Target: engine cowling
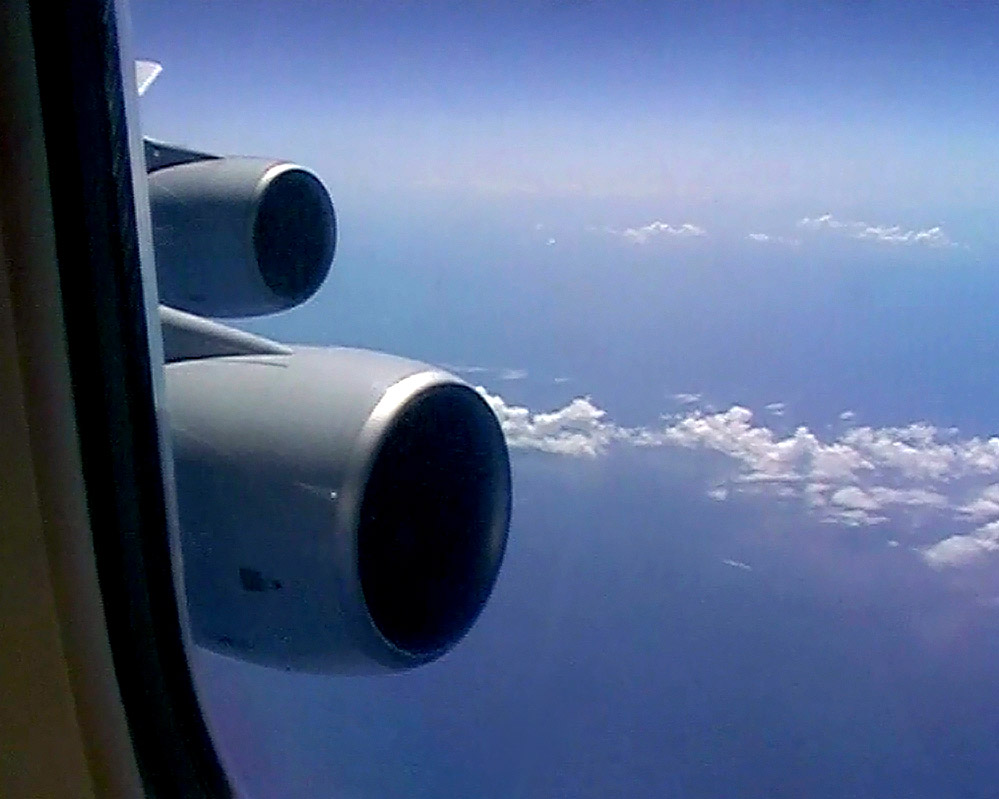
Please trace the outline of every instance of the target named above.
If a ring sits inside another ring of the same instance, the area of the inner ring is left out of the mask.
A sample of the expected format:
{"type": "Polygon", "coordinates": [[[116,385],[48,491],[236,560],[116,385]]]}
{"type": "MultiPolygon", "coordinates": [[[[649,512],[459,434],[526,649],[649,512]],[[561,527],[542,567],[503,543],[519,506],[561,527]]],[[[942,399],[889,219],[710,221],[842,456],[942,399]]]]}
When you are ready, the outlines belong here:
{"type": "Polygon", "coordinates": [[[368,673],[409,668],[436,659],[455,645],[474,623],[493,587],[505,549],[510,513],[509,455],[497,420],[484,398],[460,379],[426,364],[364,350],[301,348],[286,354],[219,357],[168,364],[166,378],[189,609],[194,642],[224,654],[272,667],[318,673],[368,673]]]}
{"type": "Polygon", "coordinates": [[[160,300],[166,305],[189,312],[212,317],[248,317],[278,312],[302,303],[318,290],[330,270],[336,243],[336,222],[332,201],[322,182],[311,172],[295,164],[256,158],[206,156],[156,169],[147,175],[160,300]]]}

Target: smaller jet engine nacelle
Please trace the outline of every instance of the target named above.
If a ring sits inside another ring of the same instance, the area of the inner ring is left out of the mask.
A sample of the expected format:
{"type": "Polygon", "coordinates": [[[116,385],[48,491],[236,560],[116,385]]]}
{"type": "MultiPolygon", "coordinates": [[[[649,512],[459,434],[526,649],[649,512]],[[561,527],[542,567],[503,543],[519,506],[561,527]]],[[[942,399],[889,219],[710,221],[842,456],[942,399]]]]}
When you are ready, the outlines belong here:
{"type": "Polygon", "coordinates": [[[201,315],[217,317],[249,317],[284,310],[305,301],[317,291],[329,272],[335,250],[336,226],[332,201],[321,181],[309,171],[293,164],[256,158],[203,156],[198,153],[196,159],[157,168],[148,175],[149,194],[160,301],[171,307],[201,315]]]}
{"type": "Polygon", "coordinates": [[[510,510],[510,462],[499,422],[481,395],[458,378],[426,364],[364,350],[300,348],[287,353],[214,357],[169,363],[165,371],[189,612],[195,642],[222,654],[277,668],[318,673],[369,673],[410,668],[435,659],[455,645],[471,627],[492,590],[506,545],[510,510]]]}

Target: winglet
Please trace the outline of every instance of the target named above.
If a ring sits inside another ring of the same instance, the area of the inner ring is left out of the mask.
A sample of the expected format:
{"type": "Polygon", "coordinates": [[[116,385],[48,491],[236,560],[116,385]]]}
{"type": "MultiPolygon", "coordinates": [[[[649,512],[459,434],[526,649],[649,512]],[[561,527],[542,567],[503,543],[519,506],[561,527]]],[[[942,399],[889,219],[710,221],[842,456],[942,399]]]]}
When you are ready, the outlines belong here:
{"type": "Polygon", "coordinates": [[[162,65],[157,62],[146,60],[136,60],[135,65],[138,96],[142,96],[149,87],[155,80],[162,70],[162,65]]]}

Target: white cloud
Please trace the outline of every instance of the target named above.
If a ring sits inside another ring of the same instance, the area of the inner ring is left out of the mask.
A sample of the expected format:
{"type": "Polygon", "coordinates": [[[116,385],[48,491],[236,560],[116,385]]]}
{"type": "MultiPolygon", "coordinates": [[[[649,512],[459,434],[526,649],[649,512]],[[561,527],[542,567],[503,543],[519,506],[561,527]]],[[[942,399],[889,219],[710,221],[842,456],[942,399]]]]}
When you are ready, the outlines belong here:
{"type": "Polygon", "coordinates": [[[654,221],[650,224],[640,227],[632,227],[621,230],[610,228],[603,228],[606,232],[623,238],[635,244],[644,244],[654,237],[685,238],[693,238],[704,237],[708,234],[702,227],[689,223],[684,223],[676,226],[662,221],[654,221]]]}
{"type": "Polygon", "coordinates": [[[870,241],[892,245],[919,245],[931,247],[952,247],[957,245],[939,225],[924,229],[906,229],[899,225],[874,225],[860,221],[841,221],[827,213],[817,217],[804,217],[798,221],[798,227],[812,231],[835,231],[854,239],[870,241]]]}
{"type": "Polygon", "coordinates": [[[556,239],[554,238],[548,238],[546,242],[546,246],[554,246],[556,243],[556,239]]]}
{"type": "Polygon", "coordinates": [[[854,237],[858,239],[871,240],[891,244],[921,244],[938,247],[952,246],[953,242],[942,229],[938,226],[923,230],[903,230],[900,226],[867,226],[855,233],[854,237]]]}
{"type": "MultiPolygon", "coordinates": [[[[521,380],[527,378],[529,374],[527,370],[521,368],[507,367],[497,367],[477,365],[471,365],[443,364],[444,367],[453,372],[467,376],[474,375],[487,375],[494,379],[506,381],[521,380]]],[[[486,379],[484,376],[476,379],[486,379]]]]}
{"type": "Polygon", "coordinates": [[[981,539],[973,535],[953,535],[929,547],[924,548],[921,553],[926,562],[931,566],[938,569],[953,567],[971,566],[979,562],[999,548],[999,544],[994,541],[981,539]]]}
{"type": "Polygon", "coordinates": [[[605,412],[593,405],[589,398],[577,398],[561,409],[548,413],[533,413],[526,408],[508,405],[501,397],[489,394],[480,388],[481,392],[499,419],[509,445],[514,448],[532,449],[550,453],[582,457],[593,457],[606,451],[610,443],[615,439],[620,428],[603,421],[605,412]]]}
{"type": "Polygon", "coordinates": [[[524,379],[528,376],[528,372],[524,369],[509,368],[499,371],[501,372],[497,375],[498,379],[506,381],[520,380],[524,379]]]}
{"type": "Polygon", "coordinates": [[[688,405],[695,404],[701,401],[702,395],[698,393],[688,393],[680,392],[672,395],[672,398],[682,405],[688,405]]]}
{"type": "Polygon", "coordinates": [[[727,558],[720,561],[725,565],[744,571],[752,571],[752,567],[748,564],[734,559],[727,558]]]}
{"type": "Polygon", "coordinates": [[[944,495],[938,492],[922,488],[914,488],[904,489],[873,486],[868,491],[868,495],[883,507],[887,505],[896,505],[912,507],[921,507],[944,508],[948,506],[948,500],[944,495]]]}
{"type": "MultiPolygon", "coordinates": [[[[834,441],[823,442],[805,426],[782,438],[768,428],[753,423],[753,412],[737,405],[715,414],[694,410],[660,428],[626,428],[604,421],[605,412],[593,405],[589,398],[578,398],[561,410],[546,414],[531,414],[526,408],[509,408],[497,397],[505,413],[527,414],[531,419],[573,418],[573,430],[604,442],[617,441],[639,446],[674,446],[705,449],[725,454],[739,462],[748,478],[758,480],[824,481],[829,480],[852,483],[880,473],[908,480],[942,482],[971,475],[999,475],[999,437],[958,439],[951,430],[942,431],[924,422],[901,427],[872,428],[866,427],[851,428],[834,441]]],[[[900,502],[902,497],[910,497],[909,505],[931,496],[893,489],[877,488],[883,502],[900,502]]]]}
{"type": "Polygon", "coordinates": [[[833,509],[819,518],[822,522],[828,524],[837,524],[852,527],[879,525],[889,521],[889,517],[861,509],[844,508],[842,509],[833,509]]]}
{"type": "Polygon", "coordinates": [[[855,486],[848,486],[835,491],[830,498],[831,503],[850,510],[861,510],[870,511],[879,509],[881,506],[879,502],[867,494],[861,489],[855,486]]]}
{"type": "MultiPolygon", "coordinates": [[[[949,536],[920,551],[927,562],[937,568],[966,565],[999,548],[999,438],[960,438],[954,429],[942,430],[926,423],[880,428],[854,427],[831,440],[823,440],[804,426],[784,436],[757,422],[749,409],[737,405],[716,413],[691,408],[652,427],[617,426],[589,397],[576,398],[563,408],[541,414],[510,404],[480,388],[498,417],[511,447],[578,457],[597,457],[615,446],[701,450],[726,456],[728,465],[705,490],[713,500],[726,501],[735,493],[764,493],[774,497],[796,498],[821,521],[854,526],[882,524],[900,514],[912,514],[957,526],[989,521],[970,533],[949,536]]],[[[676,395],[683,402],[696,403],[698,395],[676,395]]]]}
{"type": "Polygon", "coordinates": [[[984,488],[972,499],[957,509],[959,513],[975,521],[982,521],[999,517],[999,484],[994,484],[984,488]]]}
{"type": "Polygon", "coordinates": [[[775,235],[759,232],[748,233],[746,238],[757,243],[771,243],[790,246],[797,246],[801,244],[801,240],[798,238],[775,235]]]}
{"type": "Polygon", "coordinates": [[[783,416],[786,409],[786,404],[781,402],[774,402],[765,406],[765,410],[775,416],[783,416]]]}
{"type": "Polygon", "coordinates": [[[946,497],[937,492],[921,488],[901,489],[874,485],[866,488],[852,485],[833,490],[828,497],[813,488],[808,498],[814,508],[821,508],[820,515],[824,520],[848,524],[852,526],[881,524],[890,520],[889,512],[895,507],[947,509],[949,503],[946,497]]]}
{"type": "Polygon", "coordinates": [[[812,230],[833,229],[841,229],[852,223],[844,223],[834,219],[829,213],[813,218],[806,217],[799,220],[798,225],[800,227],[812,230]]]}
{"type": "Polygon", "coordinates": [[[475,365],[467,366],[452,364],[444,364],[445,367],[451,371],[461,374],[481,374],[493,371],[488,367],[475,365]]]}

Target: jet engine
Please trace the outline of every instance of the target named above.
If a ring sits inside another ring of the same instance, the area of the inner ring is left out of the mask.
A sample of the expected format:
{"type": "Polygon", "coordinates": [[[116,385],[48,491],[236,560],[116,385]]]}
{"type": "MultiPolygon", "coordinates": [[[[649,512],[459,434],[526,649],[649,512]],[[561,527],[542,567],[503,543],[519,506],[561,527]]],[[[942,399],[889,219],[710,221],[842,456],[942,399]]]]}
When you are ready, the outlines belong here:
{"type": "Polygon", "coordinates": [[[382,353],[353,349],[286,346],[200,317],[257,314],[289,307],[311,296],[325,277],[333,255],[335,219],[329,197],[319,180],[299,167],[251,159],[216,158],[158,144],[166,162],[149,175],[166,365],[166,396],[172,437],[184,580],[194,642],[217,652],[274,668],[317,673],[370,673],[415,667],[447,653],[474,624],[495,583],[506,544],[511,504],[509,459],[500,424],[482,396],[465,382],[435,367],[382,353]]]}
{"type": "Polygon", "coordinates": [[[336,228],[333,204],[322,182],[308,170],[293,164],[254,158],[224,158],[191,153],[199,157],[155,169],[147,175],[160,300],[169,306],[212,317],[249,317],[281,311],[299,304],[315,294],[329,272],[335,250],[336,228]]]}

